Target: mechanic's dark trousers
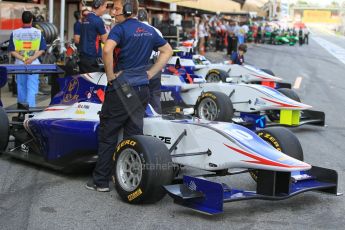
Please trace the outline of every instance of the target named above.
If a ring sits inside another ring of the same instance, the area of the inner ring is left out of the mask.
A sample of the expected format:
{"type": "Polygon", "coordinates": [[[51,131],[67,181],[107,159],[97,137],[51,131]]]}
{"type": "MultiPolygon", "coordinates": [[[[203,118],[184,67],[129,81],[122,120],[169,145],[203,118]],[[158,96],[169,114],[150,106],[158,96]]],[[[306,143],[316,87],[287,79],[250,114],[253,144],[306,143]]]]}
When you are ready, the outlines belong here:
{"type": "Polygon", "coordinates": [[[80,55],[80,62],[78,63],[79,67],[80,74],[87,73],[98,72],[100,71],[100,67],[99,66],[96,58],[92,58],[80,55]]]}
{"type": "Polygon", "coordinates": [[[303,37],[301,35],[299,38],[299,45],[302,46],[303,44],[303,37]]]}
{"type": "Polygon", "coordinates": [[[227,51],[228,55],[230,55],[234,52],[237,52],[237,48],[238,42],[237,37],[231,37],[233,36],[229,37],[228,35],[228,45],[227,49],[228,47],[227,51]]]}
{"type": "MultiPolygon", "coordinates": [[[[160,114],[162,113],[161,102],[160,100],[161,96],[161,71],[160,71],[150,79],[149,83],[149,87],[150,93],[149,103],[155,111],[156,112],[160,114]]],[[[154,63],[154,61],[150,61],[151,64],[148,66],[148,70],[154,63]]]]}
{"type": "Polygon", "coordinates": [[[308,45],[309,43],[309,35],[305,35],[304,38],[304,43],[308,45]]]}
{"type": "MultiPolygon", "coordinates": [[[[143,120],[149,97],[149,89],[148,85],[139,86],[133,87],[133,95],[129,98],[126,97],[120,88],[114,89],[116,87],[109,86],[106,92],[104,101],[100,115],[100,122],[98,134],[99,141],[98,152],[98,159],[93,174],[93,180],[95,184],[100,187],[109,187],[109,180],[113,164],[112,161],[112,157],[115,151],[118,140],[119,131],[123,128],[124,132],[123,134],[124,138],[136,135],[143,135],[143,120]]],[[[113,85],[119,84],[115,81],[113,81],[113,85]]]]}

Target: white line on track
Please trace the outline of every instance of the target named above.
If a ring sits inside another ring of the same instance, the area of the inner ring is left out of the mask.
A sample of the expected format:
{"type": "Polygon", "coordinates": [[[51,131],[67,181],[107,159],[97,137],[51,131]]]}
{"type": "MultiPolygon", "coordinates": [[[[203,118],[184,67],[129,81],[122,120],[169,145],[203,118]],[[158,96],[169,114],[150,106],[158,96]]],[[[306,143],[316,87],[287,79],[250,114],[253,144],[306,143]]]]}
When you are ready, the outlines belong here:
{"type": "Polygon", "coordinates": [[[318,37],[313,37],[312,39],[318,43],[321,46],[325,49],[332,55],[338,59],[338,60],[344,64],[345,64],[345,49],[326,40],[322,38],[318,37]]]}
{"type": "Polygon", "coordinates": [[[295,89],[299,89],[303,78],[301,77],[297,77],[294,84],[293,88],[295,89]]]}

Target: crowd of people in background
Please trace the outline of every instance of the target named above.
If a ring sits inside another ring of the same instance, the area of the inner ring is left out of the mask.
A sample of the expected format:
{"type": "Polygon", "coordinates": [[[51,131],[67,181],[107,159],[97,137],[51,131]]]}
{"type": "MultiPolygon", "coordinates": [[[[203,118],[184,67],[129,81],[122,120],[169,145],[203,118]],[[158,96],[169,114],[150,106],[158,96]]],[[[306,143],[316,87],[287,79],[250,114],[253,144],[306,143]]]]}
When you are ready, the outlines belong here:
{"type": "Polygon", "coordinates": [[[208,51],[222,51],[226,50],[227,55],[231,56],[233,53],[238,51],[238,47],[242,44],[249,43],[253,43],[260,44],[258,43],[275,44],[283,44],[285,40],[287,44],[293,45],[298,42],[301,45],[309,43],[309,31],[306,26],[300,27],[284,27],[272,24],[264,21],[260,22],[240,22],[233,20],[217,19],[219,20],[208,20],[207,17],[201,16],[198,24],[196,33],[198,42],[198,50],[201,55],[208,51]],[[285,37],[286,39],[281,41],[277,38],[285,37]]]}

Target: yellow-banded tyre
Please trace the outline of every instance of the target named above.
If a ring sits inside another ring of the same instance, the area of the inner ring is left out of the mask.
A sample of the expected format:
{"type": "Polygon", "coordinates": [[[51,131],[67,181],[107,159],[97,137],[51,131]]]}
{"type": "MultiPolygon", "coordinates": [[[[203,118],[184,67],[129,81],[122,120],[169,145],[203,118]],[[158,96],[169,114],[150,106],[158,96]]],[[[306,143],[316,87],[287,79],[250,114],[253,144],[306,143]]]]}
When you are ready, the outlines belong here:
{"type": "Polygon", "coordinates": [[[196,116],[202,119],[204,119],[212,121],[222,121],[227,122],[231,121],[234,113],[233,105],[229,97],[225,94],[221,92],[210,91],[208,92],[202,93],[199,97],[195,106],[196,116]]]}
{"type": "Polygon", "coordinates": [[[206,77],[206,81],[209,82],[226,82],[226,78],[228,77],[228,73],[226,71],[218,69],[212,69],[207,73],[206,77]]]}
{"type": "MultiPolygon", "coordinates": [[[[299,141],[295,134],[290,131],[289,129],[282,127],[270,127],[262,130],[256,131],[257,135],[265,141],[271,145],[279,151],[280,151],[289,156],[302,161],[304,160],[303,151],[303,150],[299,141]]],[[[249,173],[256,182],[257,180],[257,171],[253,171],[249,173]]]]}
{"type": "Polygon", "coordinates": [[[6,150],[9,140],[9,120],[7,115],[5,111],[1,106],[0,108],[0,153],[6,150]]]}
{"type": "Polygon", "coordinates": [[[154,203],[162,199],[166,193],[162,186],[171,184],[173,177],[173,166],[170,154],[165,144],[155,137],[145,136],[134,136],[124,140],[117,146],[116,151],[113,156],[114,165],[113,176],[112,176],[115,186],[115,188],[121,199],[128,203],[136,204],[145,203],[154,203]]]}

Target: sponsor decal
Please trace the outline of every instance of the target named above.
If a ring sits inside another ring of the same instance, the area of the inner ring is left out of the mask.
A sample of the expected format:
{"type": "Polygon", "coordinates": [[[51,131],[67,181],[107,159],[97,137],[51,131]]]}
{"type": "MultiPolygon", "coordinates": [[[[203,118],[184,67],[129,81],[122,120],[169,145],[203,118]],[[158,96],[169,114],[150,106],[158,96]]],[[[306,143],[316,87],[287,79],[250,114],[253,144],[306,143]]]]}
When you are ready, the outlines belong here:
{"type": "Polygon", "coordinates": [[[174,98],[172,96],[172,92],[170,91],[168,92],[161,92],[161,99],[159,100],[164,101],[174,101],[174,98]]]}
{"type": "Polygon", "coordinates": [[[277,140],[272,136],[268,133],[259,132],[257,135],[266,141],[270,143],[273,147],[279,151],[282,151],[281,147],[277,140]]]}
{"type": "Polygon", "coordinates": [[[257,105],[262,106],[266,105],[266,102],[258,98],[257,97],[254,103],[254,105],[257,105]]]}
{"type": "Polygon", "coordinates": [[[161,136],[152,135],[148,135],[148,136],[152,136],[158,138],[159,139],[166,144],[171,144],[171,139],[173,138],[169,137],[161,136]]]}
{"type": "Polygon", "coordinates": [[[193,180],[189,182],[188,187],[190,190],[195,191],[197,190],[197,186],[195,182],[193,180]]]}
{"type": "Polygon", "coordinates": [[[202,97],[199,97],[199,101],[200,100],[204,98],[209,97],[215,100],[216,100],[217,97],[213,94],[211,93],[205,93],[200,96],[202,97]]]}
{"type": "Polygon", "coordinates": [[[90,106],[88,105],[83,104],[79,104],[78,107],[78,109],[86,109],[86,110],[90,109],[90,106]]]}
{"type": "Polygon", "coordinates": [[[133,36],[136,37],[151,36],[152,36],[152,33],[151,33],[147,31],[143,28],[142,27],[138,27],[136,30],[136,31],[133,36]]]}
{"type": "Polygon", "coordinates": [[[77,109],[75,113],[76,114],[81,115],[85,115],[86,112],[84,110],[78,109],[77,109]]]}
{"type": "Polygon", "coordinates": [[[128,195],[128,201],[131,201],[135,199],[141,195],[142,195],[143,192],[142,191],[139,187],[136,191],[128,195]]]}
{"type": "Polygon", "coordinates": [[[73,100],[77,100],[79,97],[79,95],[77,95],[79,87],[79,81],[76,79],[72,79],[69,83],[67,88],[67,92],[64,94],[63,99],[64,102],[69,102],[73,100]]]}
{"type": "Polygon", "coordinates": [[[136,144],[136,141],[130,140],[126,140],[122,141],[117,147],[117,151],[116,149],[117,152],[122,148],[126,146],[130,146],[132,147],[136,146],[137,142],[136,144]]]}
{"type": "Polygon", "coordinates": [[[220,72],[217,70],[210,70],[208,74],[215,74],[220,75],[220,72]]]}

